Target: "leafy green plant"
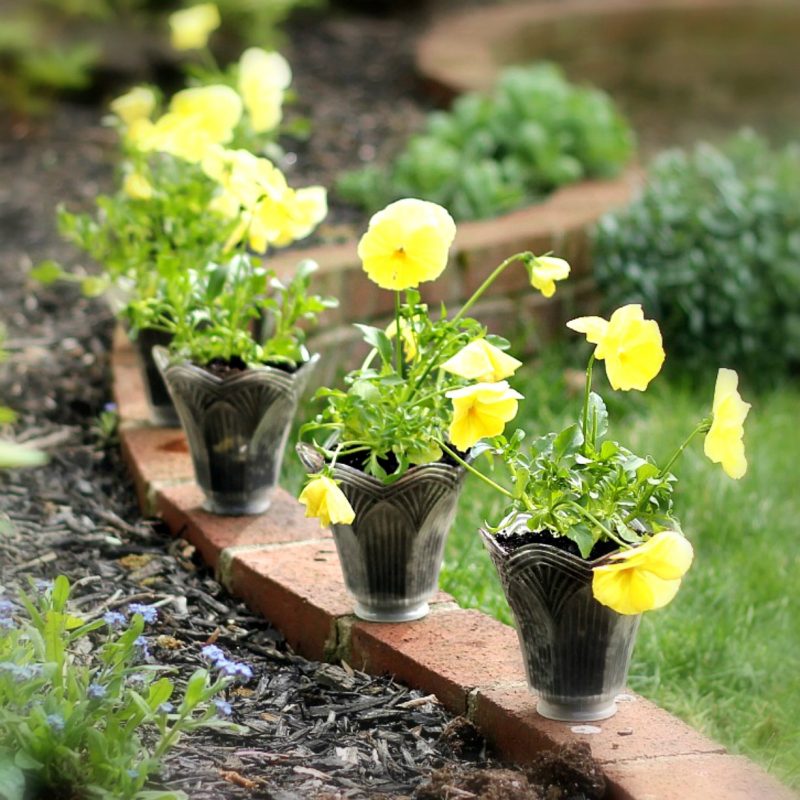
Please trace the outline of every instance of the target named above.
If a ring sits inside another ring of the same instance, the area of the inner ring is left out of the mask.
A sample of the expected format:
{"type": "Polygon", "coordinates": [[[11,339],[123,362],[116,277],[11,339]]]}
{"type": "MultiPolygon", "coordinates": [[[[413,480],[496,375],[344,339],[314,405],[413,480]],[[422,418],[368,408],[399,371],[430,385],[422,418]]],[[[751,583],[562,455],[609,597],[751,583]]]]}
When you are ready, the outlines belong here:
{"type": "Polygon", "coordinates": [[[215,673],[201,667],[192,674],[179,697],[173,680],[161,674],[166,670],[150,662],[144,627],[157,618],[157,608],[131,603],[126,612],[109,611],[100,619],[86,621],[69,609],[70,582],[61,575],[50,585],[38,585],[35,593],[21,592],[15,601],[0,595],[0,798],[7,800],[59,797],[102,798],[109,800],[167,800],[185,797],[184,793],[144,789],[149,778],[158,771],[162,758],[183,734],[201,727],[235,728],[225,718],[231,711],[229,704],[217,696],[236,680],[253,677],[250,667],[229,661],[217,647],[204,648],[203,655],[213,662],[215,673]],[[144,729],[150,730],[145,744],[144,729]]]}
{"type": "Polygon", "coordinates": [[[608,96],[597,89],[576,86],[568,82],[556,65],[541,64],[531,67],[506,69],[490,97],[472,92],[457,99],[451,111],[430,113],[423,132],[412,138],[387,171],[371,166],[341,175],[336,187],[340,195],[372,212],[392,200],[406,196],[425,198],[448,208],[457,221],[494,216],[541,197],[561,185],[586,178],[614,176],[629,160],[633,152],[633,133],[608,96]]]}
{"type": "Polygon", "coordinates": [[[682,370],[700,371],[704,366],[721,361],[746,373],[751,380],[765,382],[800,364],[800,146],[773,150],[763,138],[745,131],[720,148],[701,143],[692,152],[670,151],[658,157],[648,172],[647,184],[640,198],[627,208],[601,219],[594,236],[594,271],[609,306],[627,302],[640,302],[660,320],[668,349],[682,370]]]}

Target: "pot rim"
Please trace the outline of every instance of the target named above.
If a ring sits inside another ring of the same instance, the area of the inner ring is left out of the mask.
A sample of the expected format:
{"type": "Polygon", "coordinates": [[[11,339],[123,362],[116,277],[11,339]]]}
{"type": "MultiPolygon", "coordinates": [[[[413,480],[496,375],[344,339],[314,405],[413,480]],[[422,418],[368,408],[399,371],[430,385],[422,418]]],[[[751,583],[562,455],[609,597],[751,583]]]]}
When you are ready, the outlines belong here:
{"type": "Polygon", "coordinates": [[[167,348],[157,345],[152,348],[153,357],[157,365],[164,375],[174,368],[179,368],[211,382],[219,386],[226,385],[231,385],[259,374],[293,381],[317,363],[321,357],[319,353],[314,353],[293,372],[289,372],[266,364],[250,367],[245,370],[222,377],[211,372],[204,367],[186,359],[178,361],[171,361],[167,348]]]}
{"type": "Polygon", "coordinates": [[[522,545],[511,552],[506,551],[498,542],[495,535],[482,526],[478,530],[488,550],[495,552],[502,560],[507,561],[521,553],[528,553],[540,551],[556,553],[572,562],[584,565],[590,570],[607,562],[616,550],[592,560],[585,559],[552,544],[535,542],[522,545]]]}
{"type": "MultiPolygon", "coordinates": [[[[334,468],[334,474],[340,473],[344,476],[350,476],[361,482],[365,482],[377,491],[382,491],[394,488],[415,479],[428,472],[435,472],[444,471],[458,476],[466,472],[463,466],[436,461],[415,465],[409,468],[403,476],[389,484],[384,483],[374,476],[363,471],[345,464],[336,464],[334,468]]],[[[325,460],[317,450],[308,442],[298,442],[295,449],[303,465],[310,469],[320,470],[325,464],[325,460]]],[[[471,453],[467,453],[466,461],[469,463],[472,459],[471,453]]]]}

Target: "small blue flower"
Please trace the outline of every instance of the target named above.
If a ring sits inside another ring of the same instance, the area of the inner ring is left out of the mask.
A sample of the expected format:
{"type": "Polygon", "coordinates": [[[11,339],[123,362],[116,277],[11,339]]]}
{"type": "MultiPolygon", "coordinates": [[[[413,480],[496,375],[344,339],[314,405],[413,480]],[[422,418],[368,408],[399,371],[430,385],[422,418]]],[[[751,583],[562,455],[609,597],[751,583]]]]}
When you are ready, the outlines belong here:
{"type": "Polygon", "coordinates": [[[87,698],[94,700],[99,700],[104,698],[107,693],[107,688],[100,684],[94,682],[89,685],[87,692],[87,698]]]}
{"type": "MultiPolygon", "coordinates": [[[[108,402],[103,405],[103,410],[107,412],[117,412],[117,404],[113,402],[108,402]]],[[[138,771],[137,774],[138,776],[138,771]]]]}
{"type": "Polygon", "coordinates": [[[217,662],[216,667],[226,676],[246,682],[253,678],[253,671],[249,666],[243,663],[230,661],[217,662]]]}
{"type": "Polygon", "coordinates": [[[9,616],[13,613],[14,609],[14,604],[10,601],[4,598],[0,598],[0,616],[9,616]]]}
{"type": "Polygon", "coordinates": [[[127,607],[131,614],[140,614],[144,619],[146,623],[151,624],[157,620],[157,610],[154,606],[136,603],[132,603],[127,607]]]}
{"type": "Polygon", "coordinates": [[[150,657],[150,653],[147,640],[144,636],[138,636],[134,641],[134,645],[137,650],[140,657],[144,659],[148,659],[150,657]]]}
{"type": "Polygon", "coordinates": [[[36,590],[42,593],[48,592],[52,590],[55,583],[51,580],[36,579],[34,582],[34,586],[36,590]]]}
{"type": "Polygon", "coordinates": [[[46,715],[46,722],[54,733],[59,733],[63,732],[65,725],[63,717],[59,714],[54,713],[46,715]]]}
{"type": "Polygon", "coordinates": [[[164,702],[159,705],[157,709],[158,713],[166,715],[172,713],[174,710],[174,705],[170,702],[164,702]]]}
{"type": "Polygon", "coordinates": [[[232,713],[232,708],[231,704],[226,701],[222,699],[216,699],[214,702],[217,712],[222,716],[230,716],[232,713]]]}
{"type": "Polygon", "coordinates": [[[111,628],[116,628],[120,627],[126,623],[126,616],[120,612],[110,611],[104,614],[103,617],[104,622],[111,628]]]}
{"type": "Polygon", "coordinates": [[[133,779],[137,779],[139,776],[139,770],[135,769],[129,769],[125,772],[129,777],[133,779]]]}
{"type": "Polygon", "coordinates": [[[10,630],[17,627],[15,621],[9,617],[0,617],[0,629],[10,630]]]}
{"type": "Polygon", "coordinates": [[[226,661],[226,657],[223,651],[217,645],[207,645],[202,648],[201,655],[216,664],[221,661],[226,661]]]}

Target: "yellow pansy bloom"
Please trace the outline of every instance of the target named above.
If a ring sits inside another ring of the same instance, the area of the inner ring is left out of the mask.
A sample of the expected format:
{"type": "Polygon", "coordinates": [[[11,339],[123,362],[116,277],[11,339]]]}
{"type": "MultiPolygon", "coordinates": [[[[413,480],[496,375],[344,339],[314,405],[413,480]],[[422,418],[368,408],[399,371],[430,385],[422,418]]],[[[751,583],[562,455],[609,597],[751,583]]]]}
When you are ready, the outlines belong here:
{"type": "MultiPolygon", "coordinates": [[[[403,343],[403,351],[407,361],[413,361],[418,352],[416,337],[412,325],[405,319],[401,317],[400,324],[400,330],[403,343]]],[[[397,327],[396,322],[394,319],[385,330],[386,335],[391,339],[396,335],[397,327]]]]}
{"type": "Polygon", "coordinates": [[[172,47],[177,50],[186,50],[203,48],[207,43],[210,33],[219,27],[221,20],[217,6],[213,3],[203,3],[181,10],[177,11],[170,15],[169,20],[172,47]]]}
{"type": "Polygon", "coordinates": [[[751,407],[749,403],[744,402],[738,392],[738,376],[735,371],[728,369],[720,369],[717,378],[713,402],[713,421],[704,441],[704,452],[711,461],[721,464],[724,471],[733,479],[739,479],[746,473],[747,465],[743,440],[743,424],[751,407]]]}
{"type": "Polygon", "coordinates": [[[284,92],[290,84],[292,76],[290,65],[283,56],[276,52],[268,52],[260,48],[254,47],[246,50],[240,58],[239,67],[238,87],[249,115],[252,129],[256,132],[262,132],[274,129],[281,121],[284,92]]]}
{"type": "Polygon", "coordinates": [[[518,400],[523,398],[521,394],[510,388],[506,380],[494,383],[480,383],[447,392],[446,396],[453,401],[454,410],[453,419],[448,432],[451,443],[461,451],[466,451],[483,438],[498,435],[504,430],[505,424],[516,416],[518,408],[518,400]]]}
{"type": "Polygon", "coordinates": [[[531,271],[531,285],[547,298],[552,297],[556,290],[555,282],[566,279],[570,273],[570,266],[568,262],[561,258],[550,256],[540,256],[535,258],[531,271]]]}
{"type": "Polygon", "coordinates": [[[455,223],[446,209],[434,203],[411,198],[407,198],[392,203],[371,217],[368,229],[359,242],[358,253],[368,277],[384,289],[399,290],[417,287],[421,282],[435,280],[447,265],[449,250],[455,236],[455,223]]]}
{"type": "Polygon", "coordinates": [[[448,372],[470,380],[489,383],[502,380],[513,375],[523,363],[482,339],[472,341],[444,363],[441,368],[448,372]]]}
{"type": "Polygon", "coordinates": [[[149,87],[135,87],[126,93],[114,99],[110,104],[111,111],[128,127],[137,121],[143,119],[149,119],[156,105],[156,95],[149,87]]]}
{"type": "Polygon", "coordinates": [[[229,142],[242,115],[242,102],[235,90],[223,85],[210,85],[183,90],[173,97],[167,112],[154,123],[139,124],[129,131],[128,139],[145,152],[156,151],[165,152],[194,163],[199,162],[206,158],[213,146],[229,142]]]}
{"type": "Polygon", "coordinates": [[[153,197],[153,187],[149,182],[141,173],[135,172],[131,172],[126,175],[123,182],[123,192],[129,197],[136,200],[147,200],[153,197]]]}
{"type": "Polygon", "coordinates": [[[326,476],[318,475],[308,482],[298,498],[300,503],[306,506],[305,516],[319,518],[321,528],[336,523],[350,524],[355,519],[355,513],[346,497],[334,480],[326,476]]]}
{"type": "Polygon", "coordinates": [[[693,559],[692,545],[680,534],[674,531],[662,531],[641,545],[612,555],[610,563],[595,567],[593,571],[592,591],[596,600],[621,614],[631,615],[662,607],[669,603],[677,593],[683,576],[689,568],[693,559]]]}
{"type": "Polygon", "coordinates": [[[631,304],[615,310],[609,320],[594,316],[577,318],[567,323],[567,327],[585,334],[588,341],[597,345],[594,356],[599,360],[605,360],[606,370],[609,382],[614,389],[627,391],[633,389],[644,391],[660,370],[665,358],[660,331],[657,322],[645,319],[641,305],[631,304]]]}

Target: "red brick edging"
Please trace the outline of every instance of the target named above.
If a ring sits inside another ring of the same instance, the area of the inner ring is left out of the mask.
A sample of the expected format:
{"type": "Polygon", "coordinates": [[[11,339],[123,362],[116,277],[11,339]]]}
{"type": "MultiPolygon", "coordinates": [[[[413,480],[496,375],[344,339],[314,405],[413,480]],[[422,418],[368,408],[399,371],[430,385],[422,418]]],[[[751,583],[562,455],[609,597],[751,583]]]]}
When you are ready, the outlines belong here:
{"type": "Polygon", "coordinates": [[[400,681],[437,696],[446,707],[473,720],[503,757],[523,763],[538,751],[578,740],[588,741],[610,784],[610,800],[793,800],[796,796],[755,764],[741,757],[726,754],[725,749],[637,694],[626,695],[615,717],[583,728],[542,719],[535,711],[535,698],[527,689],[516,635],[513,629],[475,610],[460,609],[447,594],[440,591],[427,618],[408,624],[374,624],[357,620],[352,614],[352,602],[344,587],[331,532],[304,516],[302,507],[286,492],[279,489],[267,514],[251,517],[218,517],[200,509],[202,494],[194,483],[192,466],[182,431],[150,426],[141,375],[134,352],[122,333],[115,338],[112,362],[123,456],[131,470],[143,512],[160,515],[173,533],[191,542],[229,590],[271,621],[298,652],[316,659],[340,659],[374,674],[390,673],[400,681]]]}

